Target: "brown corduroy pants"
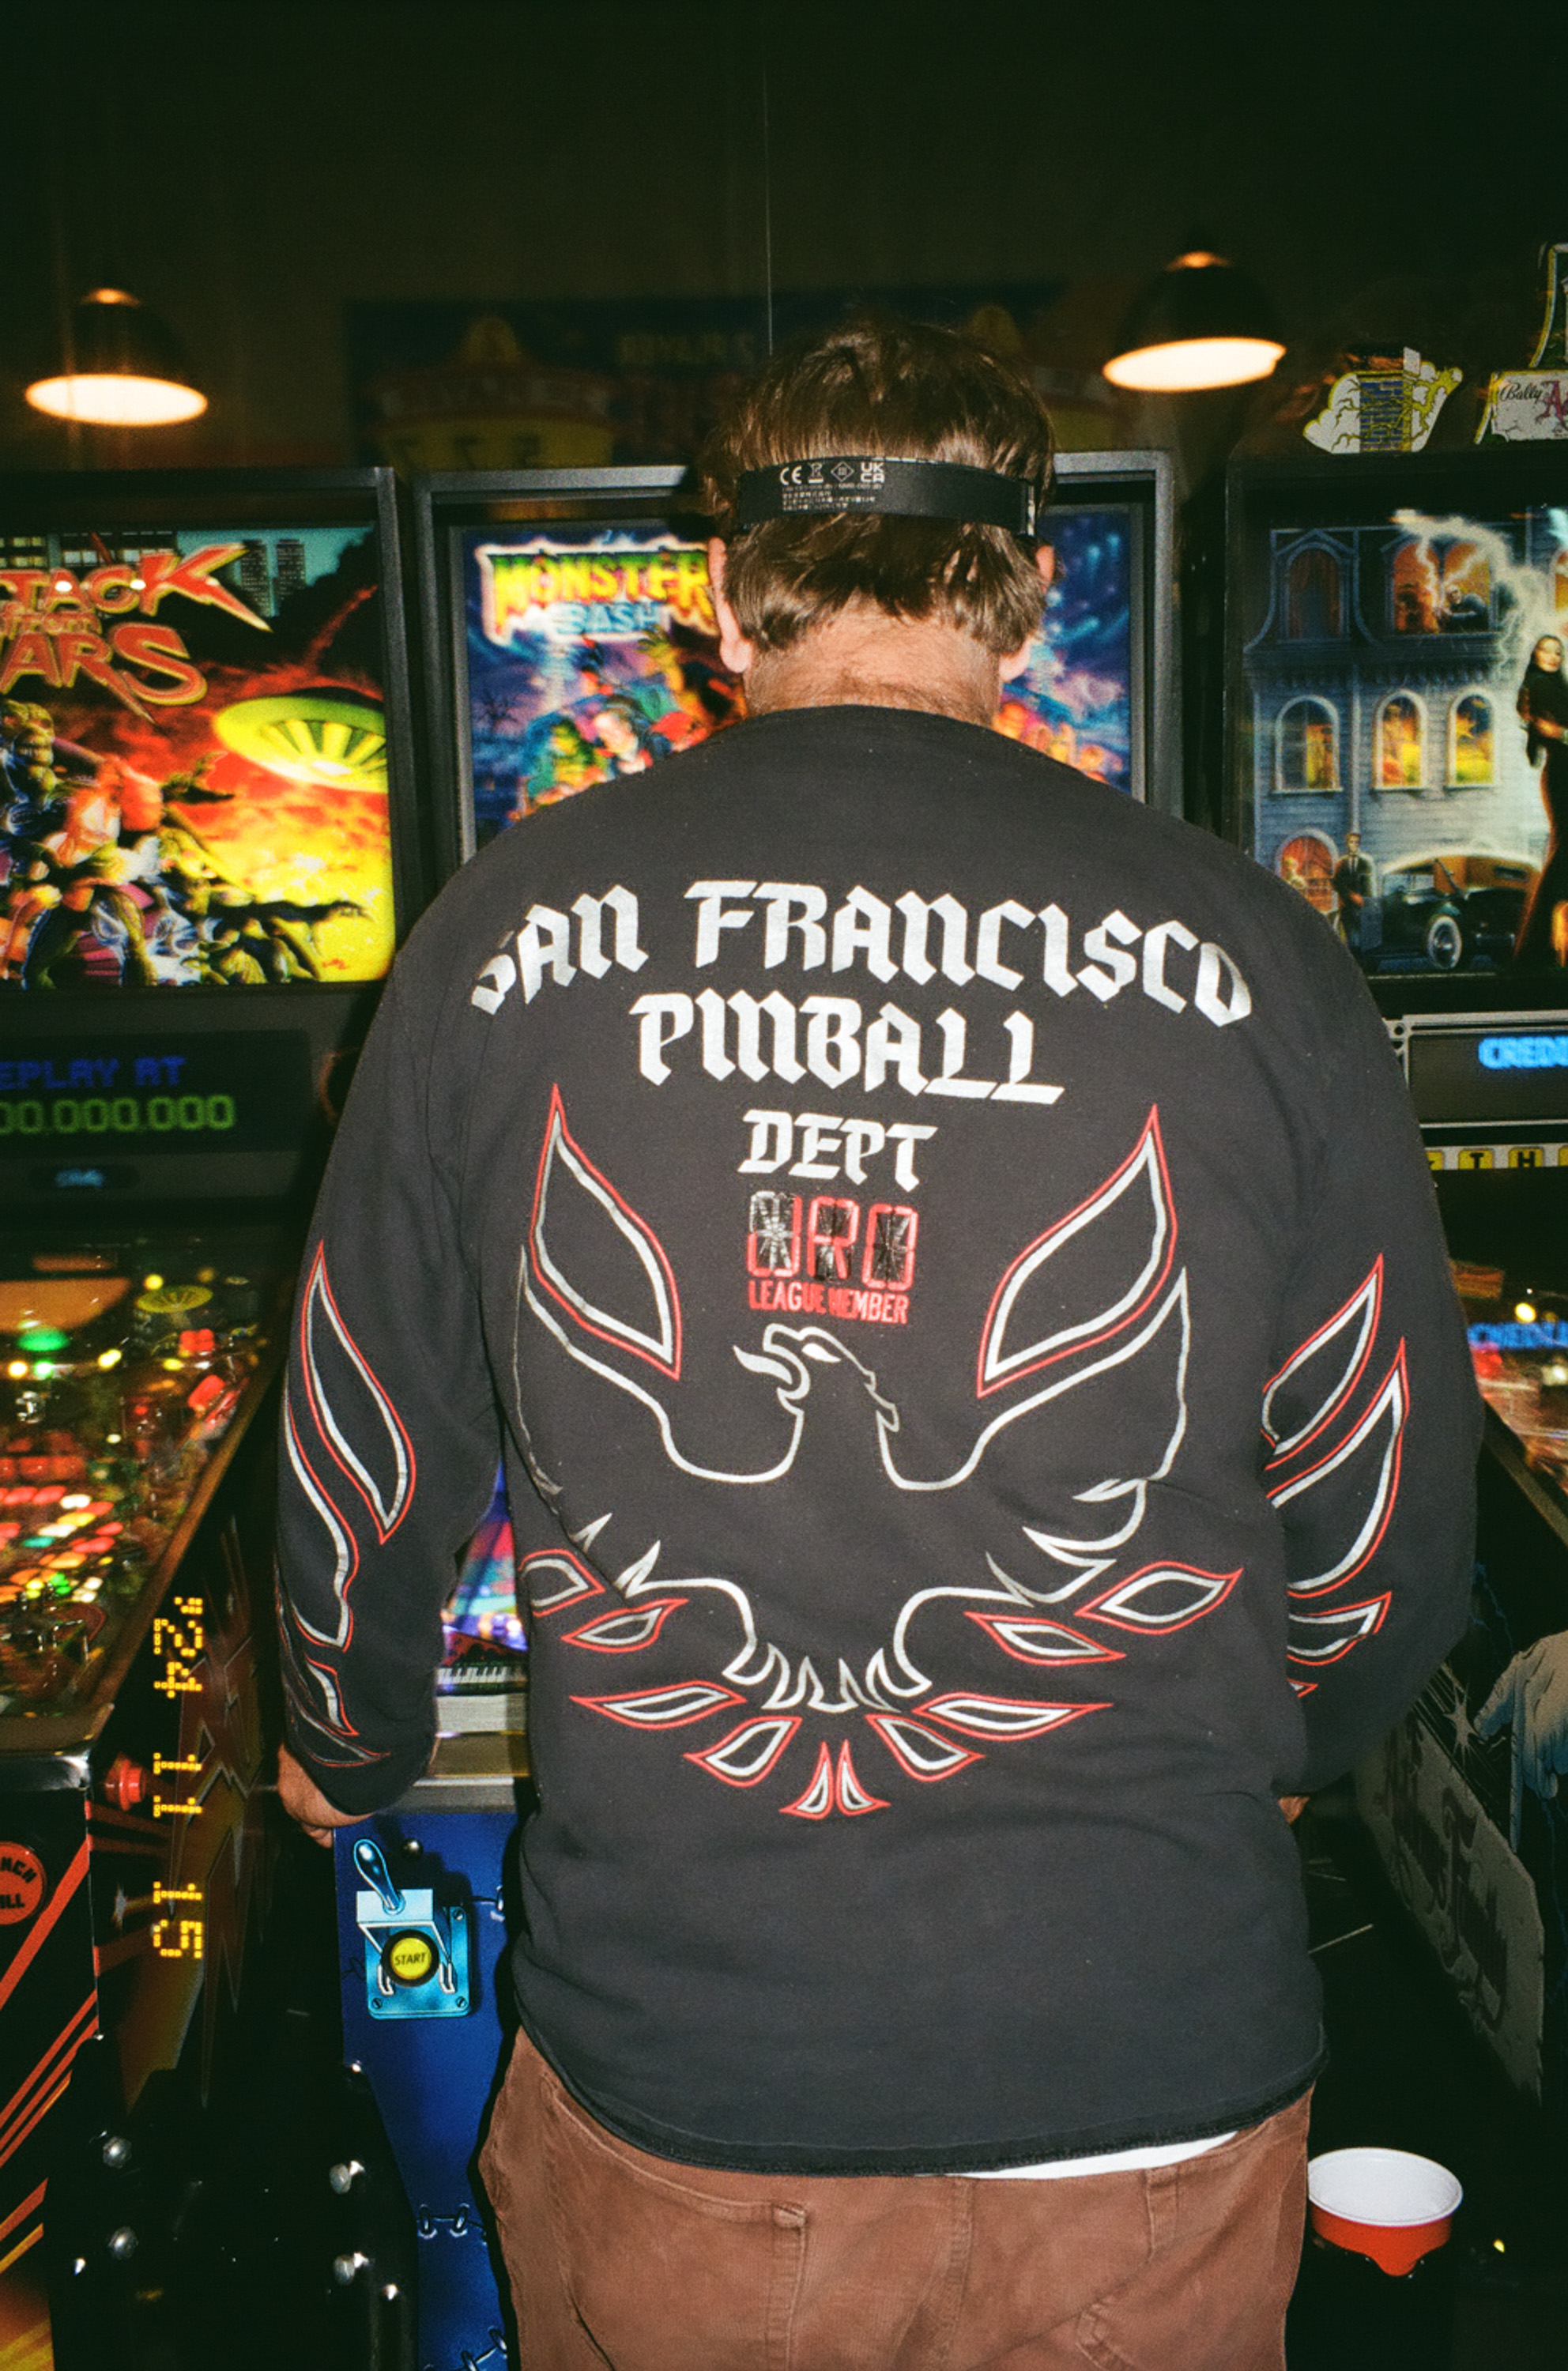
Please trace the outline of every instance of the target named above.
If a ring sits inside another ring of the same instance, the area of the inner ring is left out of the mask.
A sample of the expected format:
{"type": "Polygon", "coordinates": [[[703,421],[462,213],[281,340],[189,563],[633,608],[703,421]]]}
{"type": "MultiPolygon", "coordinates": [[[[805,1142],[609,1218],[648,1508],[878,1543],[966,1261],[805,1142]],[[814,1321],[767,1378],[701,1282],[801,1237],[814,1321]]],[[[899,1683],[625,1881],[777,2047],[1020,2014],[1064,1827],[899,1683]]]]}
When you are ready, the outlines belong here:
{"type": "Polygon", "coordinates": [[[522,2371],[1058,2371],[1090,2364],[1104,2371],[1282,2371],[1284,2317],[1296,2275],[1305,2213],[1307,2099],[1220,2147],[1172,2167],[1045,2180],[916,2177],[773,2177],[694,2168],[651,2156],[607,2134],[577,2104],[520,2033],[479,2162],[497,2217],[519,2323],[522,2371]]]}

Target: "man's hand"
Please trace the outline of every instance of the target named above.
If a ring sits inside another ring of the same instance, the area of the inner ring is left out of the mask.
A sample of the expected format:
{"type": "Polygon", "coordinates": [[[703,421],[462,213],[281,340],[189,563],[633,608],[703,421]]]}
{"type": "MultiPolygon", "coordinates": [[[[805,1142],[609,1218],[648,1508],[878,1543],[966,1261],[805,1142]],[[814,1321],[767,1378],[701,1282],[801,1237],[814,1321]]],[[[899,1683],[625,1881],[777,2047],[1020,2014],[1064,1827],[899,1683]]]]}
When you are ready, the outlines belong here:
{"type": "Polygon", "coordinates": [[[334,1829],[354,1823],[364,1815],[352,1815],[337,1809],[322,1794],[286,1745],[280,1746],[278,1766],[278,1793],[286,1811],[313,1841],[325,1847],[330,1847],[334,1829]]]}

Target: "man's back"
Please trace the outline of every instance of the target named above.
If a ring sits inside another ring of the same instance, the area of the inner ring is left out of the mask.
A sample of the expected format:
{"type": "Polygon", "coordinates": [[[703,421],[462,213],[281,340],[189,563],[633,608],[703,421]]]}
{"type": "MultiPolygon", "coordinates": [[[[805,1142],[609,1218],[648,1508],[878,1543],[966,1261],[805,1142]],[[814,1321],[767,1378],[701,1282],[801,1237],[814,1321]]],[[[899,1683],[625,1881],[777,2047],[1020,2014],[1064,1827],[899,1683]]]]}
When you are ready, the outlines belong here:
{"type": "Polygon", "coordinates": [[[344,1775],[419,1761],[439,1575],[489,1491],[500,1402],[533,1662],[531,1718],[542,1806],[525,1832],[518,1996],[532,2037],[605,2125],[667,2158],[819,2172],[983,2168],[1232,2130],[1300,2094],[1317,2061],[1317,2008],[1281,1792],[1337,1772],[1381,1730],[1460,1624],[1467,1578],[1464,1355],[1420,1151],[1375,1012],[1320,919],[1238,856],[978,727],[890,708],[790,709],[532,822],[478,859],[414,938],[368,1062],[329,1186],[294,1423],[306,1487],[285,1509],[304,1572],[314,1524],[373,1530],[376,1594],[296,1595],[296,1706],[344,1775]],[[351,1691],[340,1690],[344,1604],[358,1625],[351,1691]]]}

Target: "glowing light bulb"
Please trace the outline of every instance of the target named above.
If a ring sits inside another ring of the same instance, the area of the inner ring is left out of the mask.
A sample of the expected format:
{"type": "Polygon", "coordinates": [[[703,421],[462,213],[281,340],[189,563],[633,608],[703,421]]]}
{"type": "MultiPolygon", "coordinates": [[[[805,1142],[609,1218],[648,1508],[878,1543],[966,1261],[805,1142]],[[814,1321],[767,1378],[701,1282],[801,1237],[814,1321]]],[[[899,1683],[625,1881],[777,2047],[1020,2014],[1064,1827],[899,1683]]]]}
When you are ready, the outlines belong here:
{"type": "Polygon", "coordinates": [[[1528,1300],[1522,1300],[1515,1305],[1514,1315],[1516,1321],[1524,1324],[1530,1324],[1536,1322],[1538,1313],[1535,1304],[1528,1300]]]}
{"type": "Polygon", "coordinates": [[[108,1371],[121,1362],[123,1352],[119,1347],[110,1348],[99,1354],[97,1362],[99,1369],[108,1371]]]}
{"type": "Polygon", "coordinates": [[[150,1273],[143,1278],[143,1289],[147,1291],[158,1291],[164,1288],[165,1279],[161,1274],[150,1273]]]}
{"type": "Polygon", "coordinates": [[[1271,375],[1286,350],[1275,341],[1247,338],[1218,338],[1173,341],[1115,359],[1103,366],[1103,375],[1115,385],[1143,392],[1171,393],[1245,384],[1271,375]]]}

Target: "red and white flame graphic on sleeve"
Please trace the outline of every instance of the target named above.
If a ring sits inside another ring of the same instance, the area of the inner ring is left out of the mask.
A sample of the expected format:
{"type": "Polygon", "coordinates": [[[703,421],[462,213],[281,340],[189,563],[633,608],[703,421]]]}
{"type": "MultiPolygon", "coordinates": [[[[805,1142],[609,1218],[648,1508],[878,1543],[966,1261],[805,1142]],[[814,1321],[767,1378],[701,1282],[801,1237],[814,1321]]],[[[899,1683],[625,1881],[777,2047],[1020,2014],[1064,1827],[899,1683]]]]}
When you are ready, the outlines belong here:
{"type": "Polygon", "coordinates": [[[320,1760],[356,1762],[377,1758],[361,1744],[343,1699],[342,1661],[353,1637],[353,1590],[363,1549],[386,1544],[403,1522],[412,1498],[417,1473],[412,1444],[396,1407],[343,1320],[329,1281],[325,1246],[318,1246],[299,1305],[294,1374],[284,1401],[284,1451],[302,1496],[322,1528],[326,1551],[309,1561],[319,1579],[298,1586],[282,1604],[285,1681],[296,1717],[315,1733],[320,1760]]]}
{"type": "Polygon", "coordinates": [[[1351,1297],[1294,1352],[1265,1389],[1262,1414],[1268,1496],[1291,1531],[1297,1578],[1291,1585],[1290,1657],[1298,1693],[1309,1693],[1322,1667],[1337,1662],[1381,1627],[1389,1607],[1389,1592],[1366,1593],[1364,1576],[1385,1535],[1397,1501],[1410,1397],[1405,1342],[1378,1350],[1384,1281],[1380,1257],[1351,1297]]]}

